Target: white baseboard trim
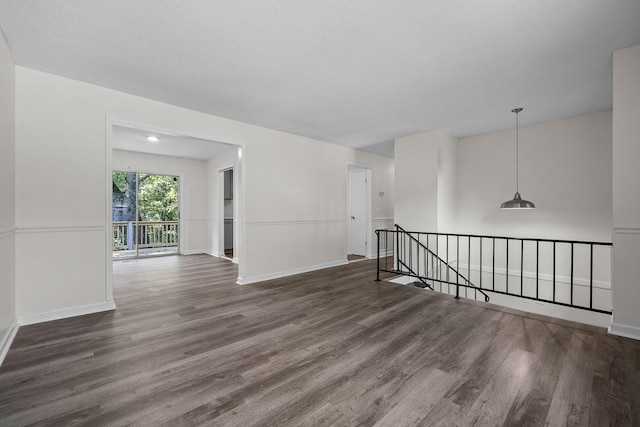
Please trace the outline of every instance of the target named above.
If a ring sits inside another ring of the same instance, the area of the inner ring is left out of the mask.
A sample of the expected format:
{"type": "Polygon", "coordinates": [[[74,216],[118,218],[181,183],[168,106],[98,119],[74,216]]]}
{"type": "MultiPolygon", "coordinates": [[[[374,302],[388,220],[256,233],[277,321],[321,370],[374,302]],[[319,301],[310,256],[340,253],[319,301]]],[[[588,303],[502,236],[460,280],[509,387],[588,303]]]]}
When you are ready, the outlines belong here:
{"type": "MultiPolygon", "coordinates": [[[[380,257],[382,258],[392,256],[394,255],[394,251],[393,250],[390,250],[386,251],[380,252],[380,257]]],[[[367,258],[372,259],[376,259],[378,255],[377,253],[373,253],[369,256],[368,254],[367,257],[367,258]]]]}
{"type": "Polygon", "coordinates": [[[106,301],[106,302],[67,308],[22,316],[18,316],[17,321],[18,325],[22,326],[56,320],[90,314],[106,311],[115,310],[116,306],[114,301],[106,301]]]}
{"type": "Polygon", "coordinates": [[[238,277],[236,283],[242,285],[250,284],[294,275],[338,266],[347,265],[349,261],[343,260],[314,265],[285,271],[265,274],[261,275],[244,278],[238,277]]]}
{"type": "Polygon", "coordinates": [[[5,333],[0,342],[0,366],[1,366],[5,358],[16,335],[19,328],[18,320],[14,317],[13,323],[5,333]]]}
{"type": "Polygon", "coordinates": [[[203,253],[214,257],[227,259],[231,261],[236,264],[240,263],[239,262],[239,258],[235,257],[231,259],[232,258],[225,257],[227,256],[223,253],[219,253],[211,251],[204,251],[203,253]]]}
{"type": "Polygon", "coordinates": [[[225,257],[225,254],[223,253],[216,252],[208,250],[207,250],[202,253],[204,253],[211,256],[219,258],[221,257],[225,257]]]}
{"type": "Polygon", "coordinates": [[[203,254],[207,254],[208,252],[207,250],[203,249],[196,249],[198,250],[193,250],[181,251],[180,255],[190,255],[203,254]]]}
{"type": "Polygon", "coordinates": [[[640,328],[632,326],[613,323],[612,322],[608,329],[608,333],[614,335],[620,336],[637,340],[640,340],[640,328]]]}

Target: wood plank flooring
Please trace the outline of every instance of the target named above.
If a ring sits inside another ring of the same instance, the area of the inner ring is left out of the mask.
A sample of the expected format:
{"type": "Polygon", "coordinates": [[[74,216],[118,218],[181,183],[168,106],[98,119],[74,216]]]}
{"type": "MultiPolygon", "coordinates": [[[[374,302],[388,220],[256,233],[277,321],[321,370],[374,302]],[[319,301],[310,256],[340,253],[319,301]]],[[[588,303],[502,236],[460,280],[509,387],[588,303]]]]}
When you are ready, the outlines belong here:
{"type": "Polygon", "coordinates": [[[479,302],[461,301],[425,290],[375,280],[375,261],[366,261],[253,285],[236,286],[237,268],[230,262],[203,255],[120,261],[113,264],[117,311],[21,327],[0,371],[0,426],[45,425],[118,426],[122,425],[301,426],[350,425],[379,426],[545,426],[640,426],[640,342],[607,335],[604,330],[518,312],[479,302]]]}

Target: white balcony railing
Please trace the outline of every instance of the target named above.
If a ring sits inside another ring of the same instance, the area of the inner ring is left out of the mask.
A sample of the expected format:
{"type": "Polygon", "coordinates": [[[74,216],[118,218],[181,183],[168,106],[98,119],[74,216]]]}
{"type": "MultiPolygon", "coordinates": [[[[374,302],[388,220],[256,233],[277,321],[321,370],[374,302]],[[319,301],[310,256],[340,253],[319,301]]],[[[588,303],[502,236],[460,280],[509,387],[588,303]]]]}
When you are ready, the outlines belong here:
{"type": "Polygon", "coordinates": [[[139,222],[113,222],[113,251],[119,251],[134,250],[136,245],[139,249],[148,248],[178,247],[178,221],[165,221],[149,222],[141,221],[139,222]]]}

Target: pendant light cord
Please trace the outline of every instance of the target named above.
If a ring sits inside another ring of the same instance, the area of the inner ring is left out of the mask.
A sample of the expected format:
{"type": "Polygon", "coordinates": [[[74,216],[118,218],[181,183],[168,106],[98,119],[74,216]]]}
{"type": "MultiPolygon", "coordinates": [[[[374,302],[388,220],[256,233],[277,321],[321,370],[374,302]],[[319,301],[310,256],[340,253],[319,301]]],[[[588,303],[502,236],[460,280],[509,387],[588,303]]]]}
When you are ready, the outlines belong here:
{"type": "Polygon", "coordinates": [[[519,107],[520,108],[515,108],[511,111],[516,114],[516,193],[519,193],[519,113],[524,109],[519,107]]]}

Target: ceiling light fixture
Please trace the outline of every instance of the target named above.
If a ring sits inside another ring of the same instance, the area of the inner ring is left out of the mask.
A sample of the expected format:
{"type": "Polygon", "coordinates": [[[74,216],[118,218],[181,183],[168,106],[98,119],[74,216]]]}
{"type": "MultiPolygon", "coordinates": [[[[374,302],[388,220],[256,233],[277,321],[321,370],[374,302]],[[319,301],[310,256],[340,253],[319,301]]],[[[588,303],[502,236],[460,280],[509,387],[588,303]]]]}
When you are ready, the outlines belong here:
{"type": "Polygon", "coordinates": [[[147,139],[149,142],[158,142],[159,140],[160,139],[156,136],[148,136],[147,139]]]}
{"type": "Polygon", "coordinates": [[[500,208],[503,209],[535,209],[535,203],[522,199],[520,195],[518,185],[519,187],[519,130],[518,115],[524,108],[516,108],[511,111],[516,114],[516,193],[512,199],[503,203],[500,208]]]}

